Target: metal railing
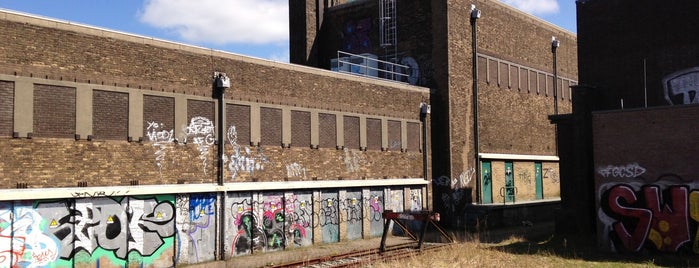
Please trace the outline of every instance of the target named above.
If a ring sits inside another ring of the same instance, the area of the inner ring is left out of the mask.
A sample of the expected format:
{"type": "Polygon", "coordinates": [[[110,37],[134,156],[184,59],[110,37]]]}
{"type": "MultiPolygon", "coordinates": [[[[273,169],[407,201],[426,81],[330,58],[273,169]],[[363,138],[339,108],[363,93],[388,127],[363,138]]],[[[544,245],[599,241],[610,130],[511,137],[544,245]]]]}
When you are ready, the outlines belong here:
{"type": "Polygon", "coordinates": [[[389,80],[404,83],[408,83],[408,78],[409,66],[394,63],[377,59],[375,55],[369,54],[354,54],[342,51],[338,51],[337,58],[331,60],[331,70],[345,73],[349,73],[361,76],[389,80]]]}

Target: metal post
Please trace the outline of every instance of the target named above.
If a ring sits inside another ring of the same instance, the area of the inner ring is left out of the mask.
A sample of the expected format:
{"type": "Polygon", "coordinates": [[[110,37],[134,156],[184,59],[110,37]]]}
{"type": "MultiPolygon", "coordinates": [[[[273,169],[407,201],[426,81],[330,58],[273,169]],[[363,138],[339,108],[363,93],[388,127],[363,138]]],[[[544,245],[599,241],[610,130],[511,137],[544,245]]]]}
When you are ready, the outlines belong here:
{"type": "MultiPolygon", "coordinates": [[[[426,180],[430,180],[428,176],[429,176],[428,171],[428,145],[427,138],[428,140],[427,121],[427,116],[431,113],[431,109],[429,104],[423,102],[421,105],[421,118],[423,126],[422,125],[423,148],[422,152],[423,156],[423,178],[426,180]]],[[[427,200],[427,208],[430,209],[430,202],[428,197],[427,200]]]]}
{"type": "MultiPolygon", "coordinates": [[[[230,87],[230,81],[225,73],[216,72],[214,75],[214,93],[218,98],[218,122],[217,145],[217,155],[218,183],[221,187],[225,184],[224,177],[224,171],[225,127],[225,90],[230,87]]],[[[219,220],[217,224],[218,238],[218,254],[216,254],[219,260],[225,260],[225,201],[226,193],[225,191],[221,193],[219,205],[219,220]]]]}
{"type": "Polygon", "coordinates": [[[557,49],[560,45],[560,41],[556,40],[556,38],[552,36],[551,48],[553,56],[553,69],[554,81],[553,85],[554,107],[554,114],[558,116],[558,84],[557,63],[557,49]]]}
{"type": "Polygon", "coordinates": [[[474,157],[476,182],[476,196],[475,200],[479,203],[481,203],[481,182],[479,156],[479,138],[478,115],[478,75],[477,30],[477,21],[481,15],[481,10],[476,9],[475,5],[471,5],[470,21],[472,29],[472,50],[473,94],[473,117],[474,157]]]}

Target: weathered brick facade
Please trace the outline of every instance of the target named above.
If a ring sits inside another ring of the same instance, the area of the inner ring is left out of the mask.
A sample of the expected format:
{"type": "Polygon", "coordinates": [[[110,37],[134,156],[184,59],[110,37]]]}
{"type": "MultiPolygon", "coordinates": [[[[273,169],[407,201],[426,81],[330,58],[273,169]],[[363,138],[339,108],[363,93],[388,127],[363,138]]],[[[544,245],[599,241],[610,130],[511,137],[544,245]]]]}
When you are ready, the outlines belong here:
{"type": "Polygon", "coordinates": [[[367,121],[380,123],[373,135],[391,132],[399,136],[406,130],[382,128],[381,122],[421,124],[414,108],[429,97],[428,89],[342,75],[330,72],[248,58],[236,55],[59,22],[7,13],[0,22],[0,31],[16,39],[0,44],[0,102],[0,129],[3,137],[0,141],[2,181],[7,187],[15,187],[19,182],[29,188],[91,186],[113,186],[206,183],[217,183],[215,137],[217,100],[213,98],[212,75],[215,70],[230,74],[232,87],[226,93],[226,126],[235,126],[235,131],[226,128],[224,175],[226,182],[306,180],[423,178],[423,164],[418,150],[402,153],[398,150],[385,152],[377,150],[388,146],[380,137],[368,139],[362,126],[367,121]],[[377,149],[364,152],[358,149],[367,146],[366,140],[371,140],[377,149]],[[289,172],[291,163],[303,173],[289,172]],[[342,118],[351,118],[343,129],[342,118]]]}
{"type": "MultiPolygon", "coordinates": [[[[469,1],[409,1],[395,0],[397,37],[395,44],[382,44],[381,25],[387,18],[380,1],[317,1],[311,6],[308,1],[291,3],[291,14],[300,18],[291,20],[291,29],[304,29],[292,33],[291,44],[292,62],[324,68],[341,70],[341,66],[331,66],[339,51],[363,55],[372,55],[381,60],[409,66],[402,81],[431,88],[430,138],[432,171],[429,177],[438,184],[445,178],[450,181],[460,180],[464,183],[438,185],[434,201],[437,210],[444,211],[448,209],[441,198],[458,190],[471,192],[463,199],[480,203],[492,202],[480,196],[496,196],[500,188],[493,188],[489,194],[477,189],[485,183],[482,178],[472,177],[474,168],[483,161],[497,161],[492,170],[504,168],[504,160],[517,161],[520,170],[534,170],[537,159],[541,159],[557,173],[557,152],[554,128],[546,116],[556,113],[568,113],[571,109],[571,85],[577,84],[577,39],[574,34],[498,2],[489,0],[469,1]],[[471,3],[483,12],[482,18],[477,21],[478,73],[478,119],[474,120],[471,26],[469,16],[471,3]],[[558,111],[554,111],[554,91],[553,58],[550,41],[553,35],[563,44],[557,50],[557,81],[558,111]],[[474,122],[479,125],[479,154],[496,155],[496,159],[476,158],[474,138],[474,122]],[[499,154],[508,156],[501,159],[499,154]]],[[[410,133],[419,132],[414,125],[388,121],[388,150],[393,145],[413,150],[415,141],[399,135],[401,126],[410,133]]],[[[558,180],[543,180],[546,198],[558,197],[558,180]]],[[[532,194],[537,186],[532,184],[521,190],[521,200],[542,199],[532,194]]],[[[494,172],[493,181],[505,185],[504,175],[494,172]]]]}

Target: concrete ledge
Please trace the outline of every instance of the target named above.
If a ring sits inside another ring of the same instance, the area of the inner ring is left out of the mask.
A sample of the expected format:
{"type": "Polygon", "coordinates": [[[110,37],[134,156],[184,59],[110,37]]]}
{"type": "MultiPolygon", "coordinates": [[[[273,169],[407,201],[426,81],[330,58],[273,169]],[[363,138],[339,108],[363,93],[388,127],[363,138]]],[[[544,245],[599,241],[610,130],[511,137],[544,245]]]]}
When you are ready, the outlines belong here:
{"type": "Polygon", "coordinates": [[[340,180],[306,181],[264,182],[252,182],[228,183],[223,185],[211,184],[151,185],[125,186],[74,187],[64,188],[42,188],[20,189],[0,189],[0,201],[70,198],[88,198],[118,196],[152,195],[167,194],[215,192],[273,191],[278,190],[313,189],[336,188],[373,187],[408,186],[412,185],[425,186],[430,182],[421,178],[404,179],[362,180],[340,180]]]}

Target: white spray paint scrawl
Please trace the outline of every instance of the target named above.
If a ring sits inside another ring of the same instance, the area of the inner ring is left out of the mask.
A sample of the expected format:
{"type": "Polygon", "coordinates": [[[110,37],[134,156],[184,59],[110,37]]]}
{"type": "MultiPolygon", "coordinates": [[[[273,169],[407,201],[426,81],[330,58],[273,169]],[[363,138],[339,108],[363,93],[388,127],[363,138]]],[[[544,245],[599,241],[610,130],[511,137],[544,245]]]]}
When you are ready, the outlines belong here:
{"type": "Polygon", "coordinates": [[[164,124],[155,122],[148,122],[147,133],[149,140],[153,143],[152,146],[156,148],[155,157],[155,161],[161,175],[162,177],[162,169],[166,154],[167,149],[171,144],[174,140],[174,129],[166,130],[164,124]]]}
{"type": "Polygon", "coordinates": [[[241,148],[237,141],[237,131],[235,126],[231,126],[227,132],[227,138],[233,149],[230,159],[224,159],[224,161],[228,161],[228,168],[232,179],[235,179],[239,172],[245,172],[252,173],[259,170],[264,170],[264,164],[269,163],[266,157],[263,153],[261,149],[258,149],[257,156],[254,156],[250,148],[247,147],[241,148]]]}
{"type": "Polygon", "coordinates": [[[206,176],[207,165],[208,167],[207,160],[208,156],[211,146],[215,143],[214,130],[215,130],[214,125],[212,121],[204,117],[195,117],[191,119],[189,126],[184,129],[185,137],[185,143],[190,141],[196,145],[200,153],[199,157],[202,162],[204,173],[206,176]]]}

